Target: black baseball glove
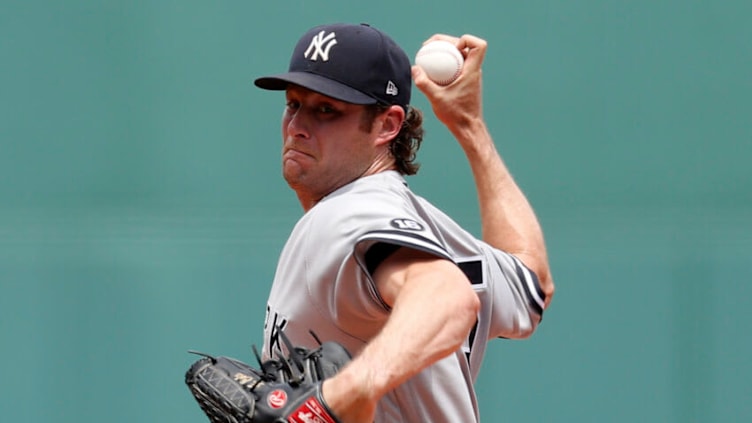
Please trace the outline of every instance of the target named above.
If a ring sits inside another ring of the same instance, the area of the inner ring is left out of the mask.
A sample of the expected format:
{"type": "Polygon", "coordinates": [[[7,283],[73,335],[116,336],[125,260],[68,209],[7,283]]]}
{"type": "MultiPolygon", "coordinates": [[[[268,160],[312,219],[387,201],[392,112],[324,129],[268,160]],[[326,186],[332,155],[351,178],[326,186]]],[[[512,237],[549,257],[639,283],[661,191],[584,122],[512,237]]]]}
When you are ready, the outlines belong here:
{"type": "Polygon", "coordinates": [[[280,332],[280,336],[287,348],[287,356],[280,350],[273,359],[262,362],[255,346],[253,350],[259,364],[258,369],[235,359],[221,356],[215,357],[200,353],[203,357],[190,366],[185,376],[185,382],[201,408],[213,423],[339,423],[322,398],[321,387],[323,381],[337,373],[351,358],[347,350],[336,342],[319,343],[319,348],[312,350],[293,346],[285,335],[280,332]]]}

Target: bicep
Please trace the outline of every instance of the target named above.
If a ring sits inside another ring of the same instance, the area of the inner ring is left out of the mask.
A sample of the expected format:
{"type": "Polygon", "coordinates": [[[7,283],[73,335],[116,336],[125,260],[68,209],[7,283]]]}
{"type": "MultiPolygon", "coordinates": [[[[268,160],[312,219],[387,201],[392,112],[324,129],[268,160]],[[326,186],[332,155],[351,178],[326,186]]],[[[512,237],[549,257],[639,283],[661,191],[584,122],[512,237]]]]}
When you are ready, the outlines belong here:
{"type": "Polygon", "coordinates": [[[392,308],[398,296],[408,281],[425,280],[427,290],[439,288],[443,284],[445,290],[447,286],[455,285],[464,289],[470,286],[467,278],[455,263],[443,258],[418,250],[402,247],[393,252],[380,263],[373,273],[374,284],[384,302],[392,308]]]}

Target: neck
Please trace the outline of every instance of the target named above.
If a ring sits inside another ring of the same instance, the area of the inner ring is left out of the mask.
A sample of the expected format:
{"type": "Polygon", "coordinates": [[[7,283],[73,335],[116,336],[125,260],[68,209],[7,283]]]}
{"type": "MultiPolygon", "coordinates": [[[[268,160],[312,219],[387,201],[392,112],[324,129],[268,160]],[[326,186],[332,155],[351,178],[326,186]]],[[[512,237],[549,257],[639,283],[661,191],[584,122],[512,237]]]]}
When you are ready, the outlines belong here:
{"type": "Polygon", "coordinates": [[[387,149],[382,149],[380,153],[375,157],[371,164],[363,173],[361,177],[367,176],[379,173],[390,170],[396,170],[396,165],[395,160],[391,154],[387,149]]]}
{"type": "Polygon", "coordinates": [[[391,170],[397,170],[395,161],[391,154],[385,149],[377,155],[371,163],[362,173],[351,180],[335,187],[325,194],[320,196],[318,195],[314,196],[310,192],[300,191],[296,190],[296,194],[303,209],[306,212],[312,208],[323,198],[340,188],[358,179],[368,176],[391,170]]]}

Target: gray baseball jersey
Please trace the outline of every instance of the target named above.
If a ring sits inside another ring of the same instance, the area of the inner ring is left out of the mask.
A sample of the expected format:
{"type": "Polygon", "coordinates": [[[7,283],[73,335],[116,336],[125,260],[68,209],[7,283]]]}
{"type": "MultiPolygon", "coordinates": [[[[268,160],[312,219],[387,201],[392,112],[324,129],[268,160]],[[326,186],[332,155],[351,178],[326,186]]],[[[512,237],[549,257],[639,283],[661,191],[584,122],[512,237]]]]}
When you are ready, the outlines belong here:
{"type": "Polygon", "coordinates": [[[280,348],[278,333],[281,328],[295,344],[311,347],[318,346],[309,331],[313,331],[321,340],[338,340],[355,355],[378,333],[389,316],[389,308],[382,300],[371,277],[378,264],[398,247],[414,248],[453,261],[463,270],[481,300],[481,308],[476,324],[462,349],[427,368],[385,396],[377,407],[376,422],[414,422],[451,423],[480,421],[473,384],[480,369],[488,340],[499,337],[518,338],[528,336],[541,320],[545,299],[536,276],[515,257],[492,247],[471,235],[445,214],[409,189],[403,177],[394,170],[362,178],[340,188],[323,199],[306,213],[295,226],[281,254],[268,301],[264,332],[264,356],[268,357],[274,349],[280,348]]]}

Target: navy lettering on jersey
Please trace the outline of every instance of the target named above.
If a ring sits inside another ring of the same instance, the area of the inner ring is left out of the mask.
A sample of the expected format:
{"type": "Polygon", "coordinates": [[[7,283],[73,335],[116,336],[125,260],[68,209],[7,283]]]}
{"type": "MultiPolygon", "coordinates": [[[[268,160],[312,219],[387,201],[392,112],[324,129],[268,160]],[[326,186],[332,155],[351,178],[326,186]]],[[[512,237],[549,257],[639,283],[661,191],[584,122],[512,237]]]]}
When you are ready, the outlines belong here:
{"type": "Polygon", "coordinates": [[[274,356],[274,351],[279,351],[282,347],[279,336],[280,332],[286,327],[288,321],[277,313],[271,311],[270,307],[267,304],[267,311],[264,326],[265,333],[268,327],[272,327],[269,331],[269,338],[266,343],[269,349],[265,352],[271,357],[274,356]]]}

